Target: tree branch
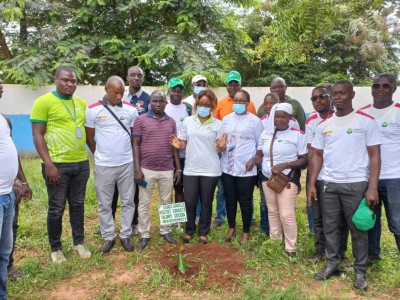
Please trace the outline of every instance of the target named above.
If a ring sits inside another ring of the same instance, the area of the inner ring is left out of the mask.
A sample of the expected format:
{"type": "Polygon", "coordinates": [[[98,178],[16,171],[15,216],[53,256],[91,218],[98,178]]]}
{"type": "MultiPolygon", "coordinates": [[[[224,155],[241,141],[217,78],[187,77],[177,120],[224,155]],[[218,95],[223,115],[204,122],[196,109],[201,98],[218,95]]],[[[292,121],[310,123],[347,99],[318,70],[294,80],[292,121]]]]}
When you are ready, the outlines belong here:
{"type": "Polygon", "coordinates": [[[12,54],[6,42],[5,37],[0,28],[0,46],[2,50],[4,57],[8,60],[12,59],[12,54]]]}

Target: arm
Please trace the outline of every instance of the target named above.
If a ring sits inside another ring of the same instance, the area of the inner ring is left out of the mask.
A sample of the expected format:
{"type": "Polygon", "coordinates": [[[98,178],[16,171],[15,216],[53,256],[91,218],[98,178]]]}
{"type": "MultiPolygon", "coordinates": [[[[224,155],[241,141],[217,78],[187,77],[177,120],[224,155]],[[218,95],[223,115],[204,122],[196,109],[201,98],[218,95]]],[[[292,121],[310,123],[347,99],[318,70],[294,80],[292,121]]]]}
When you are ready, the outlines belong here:
{"type": "Polygon", "coordinates": [[[45,174],[50,184],[57,185],[60,179],[60,175],[57,168],[51,160],[48,150],[46,142],[44,138],[45,132],[46,134],[46,129],[47,125],[42,123],[32,123],[32,128],[33,138],[36,149],[43,161],[45,169],[45,174]]]}
{"type": "Polygon", "coordinates": [[[86,142],[89,148],[93,155],[95,153],[96,149],[96,143],[94,138],[95,134],[95,128],[85,127],[86,135],[86,142]]]}
{"type": "Polygon", "coordinates": [[[273,166],[272,171],[274,173],[279,173],[286,169],[301,169],[306,167],[308,162],[307,158],[307,154],[303,154],[305,155],[300,155],[297,160],[283,163],[278,164],[273,166]]]}
{"type": "Polygon", "coordinates": [[[21,181],[23,194],[22,196],[24,200],[25,201],[29,201],[32,197],[32,191],[27,181],[21,164],[20,158],[18,156],[18,162],[19,164],[17,178],[21,181]]]}
{"type": "Polygon", "coordinates": [[[307,152],[308,163],[309,161],[308,168],[308,172],[311,173],[311,163],[314,152],[315,149],[311,147],[311,143],[309,143],[308,145],[307,143],[308,154],[307,152]]]}
{"type": "Polygon", "coordinates": [[[378,184],[381,166],[380,151],[380,145],[375,145],[373,146],[367,146],[367,148],[369,159],[369,182],[368,187],[365,193],[365,196],[369,205],[374,205],[378,204],[379,200],[378,193],[378,184]]]}
{"type": "Polygon", "coordinates": [[[134,166],[134,178],[137,184],[141,185],[141,180],[144,179],[144,176],[141,170],[140,161],[141,143],[142,139],[141,136],[136,136],[133,138],[134,166]]]}
{"type": "Polygon", "coordinates": [[[174,180],[176,186],[177,185],[181,182],[182,178],[182,171],[180,163],[179,150],[173,148],[173,157],[175,164],[176,168],[174,176],[174,180]]]}
{"type": "Polygon", "coordinates": [[[312,199],[317,200],[317,194],[315,186],[318,175],[320,172],[322,167],[323,159],[323,150],[321,149],[314,149],[313,152],[312,159],[309,164],[310,168],[309,172],[310,176],[310,179],[308,185],[308,194],[307,196],[308,204],[310,204],[312,199]]]}
{"type": "Polygon", "coordinates": [[[186,145],[187,145],[187,141],[183,140],[182,140],[178,138],[173,134],[171,134],[170,139],[170,144],[176,149],[180,150],[185,149],[186,145]]]}

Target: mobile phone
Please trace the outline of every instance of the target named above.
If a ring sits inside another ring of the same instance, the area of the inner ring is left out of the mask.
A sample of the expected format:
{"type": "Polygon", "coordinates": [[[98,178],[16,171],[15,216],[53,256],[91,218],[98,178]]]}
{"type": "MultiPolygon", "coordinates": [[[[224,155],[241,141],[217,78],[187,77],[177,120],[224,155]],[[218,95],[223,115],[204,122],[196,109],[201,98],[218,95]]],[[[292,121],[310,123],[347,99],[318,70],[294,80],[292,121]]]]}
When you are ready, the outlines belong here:
{"type": "Polygon", "coordinates": [[[145,179],[141,179],[141,186],[144,188],[146,188],[147,184],[147,181],[145,179]]]}

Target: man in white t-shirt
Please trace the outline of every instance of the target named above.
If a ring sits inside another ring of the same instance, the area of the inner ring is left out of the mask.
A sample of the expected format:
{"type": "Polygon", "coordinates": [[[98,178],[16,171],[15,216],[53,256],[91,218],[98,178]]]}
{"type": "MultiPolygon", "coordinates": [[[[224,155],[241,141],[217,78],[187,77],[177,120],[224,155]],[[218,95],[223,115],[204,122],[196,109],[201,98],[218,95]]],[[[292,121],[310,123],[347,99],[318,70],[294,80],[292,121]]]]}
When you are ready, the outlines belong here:
{"type": "Polygon", "coordinates": [[[355,112],[352,106],[352,100],[355,94],[352,83],[347,80],[341,80],[334,84],[332,90],[333,100],[337,111],[333,116],[322,121],[317,128],[316,133],[311,146],[315,149],[312,157],[310,181],[308,185],[308,200],[323,201],[323,224],[325,236],[327,264],[323,270],[315,274],[315,280],[325,280],[338,273],[338,269],[340,262],[339,250],[340,246],[340,223],[342,214],[351,233],[352,239],[353,254],[355,258],[354,265],[355,276],[354,281],[354,287],[358,290],[366,290],[368,285],[366,279],[368,251],[368,232],[357,230],[352,222],[352,218],[364,196],[369,205],[378,203],[378,181],[380,169],[380,149],[381,139],[379,129],[373,118],[367,114],[355,112]],[[323,192],[318,200],[315,184],[321,170],[322,170],[323,192]]]}
{"type": "Polygon", "coordinates": [[[202,75],[195,75],[192,79],[191,83],[192,83],[193,94],[183,100],[183,102],[187,103],[188,104],[193,108],[197,95],[203,90],[207,88],[208,82],[206,77],[202,75]]]}
{"type": "MultiPolygon", "coordinates": [[[[165,108],[165,113],[170,117],[175,120],[176,124],[176,129],[178,133],[185,118],[191,115],[192,107],[188,105],[182,101],[184,93],[185,87],[183,81],[179,78],[175,77],[170,79],[168,84],[170,100],[167,104],[165,108]]],[[[183,186],[182,182],[174,182],[175,199],[175,203],[183,202],[183,186]]],[[[182,172],[184,168],[185,162],[185,150],[179,150],[180,164],[180,170],[177,170],[175,165],[175,171],[182,172]]],[[[178,228],[180,225],[178,222],[178,228]]]]}
{"type": "Polygon", "coordinates": [[[400,156],[399,152],[400,146],[400,103],[393,102],[393,95],[396,90],[396,77],[392,74],[384,73],[379,75],[374,79],[371,91],[372,91],[373,103],[362,108],[358,111],[366,113],[374,117],[379,127],[382,136],[381,155],[381,169],[378,186],[379,197],[380,201],[374,208],[376,215],[376,222],[374,228],[368,232],[369,250],[369,261],[371,263],[380,259],[381,216],[382,204],[384,204],[389,230],[393,233],[397,246],[400,252],[400,156]]]}
{"type": "Polygon", "coordinates": [[[128,102],[121,101],[124,93],[124,82],[119,76],[111,76],[107,81],[105,88],[106,94],[103,99],[89,106],[86,112],[86,119],[85,126],[88,145],[95,158],[94,179],[96,193],[99,203],[99,218],[101,235],[104,241],[100,249],[100,253],[108,253],[114,245],[116,236],[113,216],[111,206],[114,193],[115,185],[117,185],[121,200],[121,223],[120,240],[122,245],[126,251],[132,251],[134,247],[130,238],[132,231],[131,226],[135,208],[134,199],[135,190],[134,179],[133,157],[131,135],[133,124],[138,115],[136,108],[128,102]]]}

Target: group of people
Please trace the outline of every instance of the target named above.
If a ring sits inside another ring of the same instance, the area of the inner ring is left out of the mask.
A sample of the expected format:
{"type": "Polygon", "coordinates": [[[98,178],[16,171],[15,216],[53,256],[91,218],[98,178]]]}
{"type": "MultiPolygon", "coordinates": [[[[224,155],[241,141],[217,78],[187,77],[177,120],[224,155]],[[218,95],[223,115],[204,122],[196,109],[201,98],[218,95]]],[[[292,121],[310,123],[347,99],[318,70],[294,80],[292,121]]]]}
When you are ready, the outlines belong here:
{"type": "MultiPolygon", "coordinates": [[[[209,80],[201,75],[194,76],[192,81],[193,95],[183,100],[186,87],[181,79],[174,77],[168,81],[169,102],[164,91],[156,90],[149,95],[142,88],[145,74],[139,66],[129,68],[127,74],[129,88],[125,90],[124,79],[113,75],[107,80],[104,97],[90,105],[76,95],[77,81],[75,70],[62,65],[55,73],[55,90],[35,99],[30,117],[34,144],[42,160],[42,172],[48,195],[47,229],[52,261],[57,264],[65,261],[61,240],[63,211],[68,203],[74,251],[82,258],[91,258],[91,253],[84,243],[84,200],[90,171],[86,144],[94,156],[94,179],[102,244],[99,251],[106,254],[114,247],[116,239],[115,220],[118,197],[121,202],[119,241],[126,251],[134,250],[131,234],[141,234],[136,248],[143,250],[150,242],[150,206],[154,186],[158,186],[160,204],[171,204],[174,193],[175,203],[185,202],[187,218],[182,243],[191,243],[198,226],[198,242],[206,245],[212,224],[219,226],[222,221],[217,217],[226,215],[229,228],[224,241],[231,242],[237,235],[236,217],[239,204],[243,223],[240,243],[249,242],[251,225],[254,218],[253,188],[258,184],[261,193],[260,222],[262,230],[274,240],[283,241],[288,257],[295,257],[297,243],[296,198],[301,189],[301,171],[307,168],[307,195],[310,217],[316,239],[315,246],[316,252],[308,261],[326,260],[326,267],[315,275],[316,280],[325,280],[337,273],[347,247],[347,235],[351,232],[355,271],[354,286],[361,291],[367,289],[366,273],[368,263],[380,259],[381,207],[384,203],[389,227],[400,251],[400,157],[396,152],[400,145],[400,104],[393,101],[396,84],[395,76],[387,73],[378,75],[371,86],[373,103],[357,111],[353,109],[352,101],[355,95],[351,81],[341,80],[330,86],[319,86],[313,89],[310,99],[315,110],[307,119],[300,102],[286,95],[287,86],[283,78],[273,78],[263,104],[257,110],[248,92],[242,89],[242,78],[238,71],[230,71],[226,78],[227,96],[219,101],[213,91],[207,88],[209,80]],[[375,227],[368,232],[356,230],[351,218],[364,196],[377,215],[375,227]],[[284,174],[289,181],[279,193],[269,185],[269,178],[284,174]],[[212,205],[217,187],[217,216],[212,223],[212,205]]],[[[15,147],[11,139],[11,123],[0,115],[0,164],[8,167],[0,173],[1,224],[0,229],[0,298],[6,295],[7,267],[15,240],[18,221],[18,200],[30,200],[32,192],[22,170],[15,147]]],[[[168,243],[177,244],[170,225],[160,225],[159,234],[168,243]]],[[[0,82],[0,97],[3,90],[0,82]]]]}

